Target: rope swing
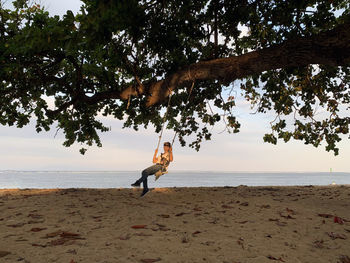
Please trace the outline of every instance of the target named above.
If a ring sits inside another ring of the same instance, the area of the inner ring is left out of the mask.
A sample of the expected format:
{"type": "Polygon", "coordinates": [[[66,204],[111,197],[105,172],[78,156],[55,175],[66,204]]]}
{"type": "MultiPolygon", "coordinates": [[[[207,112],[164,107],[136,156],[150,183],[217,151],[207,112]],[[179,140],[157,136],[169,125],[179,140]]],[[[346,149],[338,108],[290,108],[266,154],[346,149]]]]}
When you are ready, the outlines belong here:
{"type": "MultiPolygon", "coordinates": [[[[157,147],[157,152],[159,148],[165,126],[165,124],[168,113],[170,106],[172,94],[172,90],[170,90],[167,108],[163,118],[163,122],[160,135],[159,136],[157,147]]],[[[185,106],[181,113],[181,116],[183,116],[183,114],[187,108],[188,104],[189,104],[189,100],[193,90],[195,82],[195,80],[193,80],[190,75],[190,72],[188,72],[189,77],[190,81],[192,79],[192,85],[189,92],[186,102],[185,106]]],[[[164,174],[165,174],[169,171],[165,170],[165,171],[160,170],[155,173],[155,180],[156,180],[161,176],[164,174]]],[[[171,147],[173,147],[175,139],[177,135],[177,131],[176,131],[172,140],[171,147]]]]}
{"type": "MultiPolygon", "coordinates": [[[[172,92],[172,90],[170,90],[170,91],[167,108],[163,118],[163,122],[161,132],[159,136],[158,144],[156,149],[158,150],[162,137],[165,126],[165,124],[168,113],[170,107],[172,92]]],[[[186,101],[187,103],[181,113],[182,116],[183,114],[187,108],[188,104],[192,91],[194,87],[195,82],[196,81],[192,80],[192,85],[191,87],[186,101]]],[[[174,142],[177,135],[177,131],[176,131],[172,140],[171,146],[173,147],[174,142]]],[[[190,73],[189,75],[189,76],[191,80],[190,73]]]]}

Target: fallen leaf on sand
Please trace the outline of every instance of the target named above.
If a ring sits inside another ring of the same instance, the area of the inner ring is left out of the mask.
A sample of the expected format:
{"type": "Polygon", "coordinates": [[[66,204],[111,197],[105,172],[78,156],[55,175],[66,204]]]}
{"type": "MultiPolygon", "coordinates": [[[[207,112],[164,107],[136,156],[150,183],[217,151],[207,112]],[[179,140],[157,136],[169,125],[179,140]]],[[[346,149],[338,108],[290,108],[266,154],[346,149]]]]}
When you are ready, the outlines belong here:
{"type": "Polygon", "coordinates": [[[56,231],[51,233],[46,234],[45,238],[50,238],[55,237],[59,235],[64,231],[61,230],[56,231]]]}
{"type": "Polygon", "coordinates": [[[80,234],[72,233],[63,231],[60,235],[60,236],[66,238],[64,237],[69,238],[76,238],[80,236],[80,234]]]}
{"type": "Polygon", "coordinates": [[[122,240],[126,240],[130,239],[131,236],[128,234],[125,236],[120,236],[119,239],[122,240]]]}
{"type": "Polygon", "coordinates": [[[287,208],[286,209],[286,210],[289,214],[296,215],[296,212],[294,210],[287,208]]]}
{"type": "Polygon", "coordinates": [[[250,204],[248,202],[244,202],[239,205],[241,206],[248,206],[250,204]]]}
{"type": "Polygon", "coordinates": [[[194,236],[202,232],[200,231],[196,231],[192,233],[192,236],[194,236]]]}
{"type": "Polygon", "coordinates": [[[273,198],[272,200],[281,202],[285,200],[281,198],[273,198]]]}
{"type": "Polygon", "coordinates": [[[276,222],[276,225],[281,226],[285,226],[288,224],[285,222],[278,222],[280,221],[276,222]]]}
{"type": "Polygon", "coordinates": [[[227,205],[222,205],[222,208],[234,208],[234,207],[227,205]]]}
{"type": "Polygon", "coordinates": [[[281,261],[279,262],[285,262],[281,257],[277,258],[270,255],[266,257],[271,260],[281,261]]]}
{"type": "Polygon", "coordinates": [[[155,259],[141,259],[141,262],[144,263],[151,263],[161,261],[161,258],[157,258],[155,259]]]}
{"type": "Polygon", "coordinates": [[[217,224],[217,223],[219,219],[220,218],[213,218],[213,220],[208,222],[209,223],[213,224],[217,224]]]}
{"type": "Polygon", "coordinates": [[[54,246],[62,245],[67,242],[69,241],[73,241],[71,239],[65,238],[58,238],[60,239],[53,240],[47,243],[47,245],[54,246]]]}
{"type": "Polygon", "coordinates": [[[328,236],[332,238],[333,240],[338,238],[340,239],[344,239],[344,240],[348,238],[346,236],[342,234],[338,234],[333,232],[326,232],[328,236]]]}
{"type": "Polygon", "coordinates": [[[52,238],[58,236],[60,236],[60,238],[53,240],[47,243],[47,245],[53,246],[62,245],[68,242],[74,242],[74,240],[81,239],[86,239],[81,237],[80,238],[80,234],[73,233],[60,230],[54,232],[46,234],[47,235],[43,238],[52,238]]]}
{"type": "Polygon", "coordinates": [[[324,241],[322,240],[317,240],[315,241],[314,242],[314,246],[317,248],[322,248],[325,246],[323,245],[324,241]]]}
{"type": "Polygon", "coordinates": [[[182,212],[175,215],[176,216],[181,216],[186,214],[188,213],[182,212]]]}
{"type": "Polygon", "coordinates": [[[285,215],[281,212],[279,213],[281,217],[289,219],[296,219],[296,218],[291,216],[290,214],[286,215],[285,215]]]}
{"type": "Polygon", "coordinates": [[[30,245],[35,246],[42,247],[46,247],[46,245],[39,244],[33,243],[30,245]]]}
{"type": "Polygon", "coordinates": [[[331,218],[334,216],[330,214],[318,214],[318,216],[326,218],[331,218]]]}
{"type": "Polygon", "coordinates": [[[11,254],[11,252],[5,251],[0,251],[0,258],[3,257],[7,256],[7,255],[11,254]]]}
{"type": "Polygon", "coordinates": [[[334,217],[334,223],[344,224],[344,220],[342,218],[335,216],[334,217]]]}
{"type": "Polygon", "coordinates": [[[237,244],[241,246],[242,249],[244,249],[244,243],[243,245],[244,239],[241,237],[237,240],[237,244]]]}
{"type": "Polygon", "coordinates": [[[38,232],[46,229],[48,228],[33,228],[29,231],[36,232],[38,232]]]}
{"type": "Polygon", "coordinates": [[[205,242],[201,242],[201,244],[205,245],[210,246],[216,243],[213,241],[207,241],[205,242]]]}
{"type": "Polygon", "coordinates": [[[266,208],[267,209],[272,207],[269,205],[262,205],[260,207],[262,208],[266,208]]]}
{"type": "Polygon", "coordinates": [[[349,256],[344,255],[340,256],[339,260],[340,258],[340,262],[338,263],[350,263],[350,258],[348,257],[349,256]]]}
{"type": "Polygon", "coordinates": [[[240,221],[242,222],[238,222],[236,223],[243,224],[244,224],[248,222],[249,221],[240,221]]]}
{"type": "Polygon", "coordinates": [[[169,218],[170,216],[171,215],[163,214],[159,214],[161,215],[157,215],[163,218],[169,218]]]}
{"type": "Polygon", "coordinates": [[[147,225],[134,225],[132,226],[131,227],[131,228],[136,229],[141,229],[146,228],[147,225]]]}
{"type": "Polygon", "coordinates": [[[19,239],[14,240],[17,242],[29,241],[27,239],[21,238],[19,239]]]}
{"type": "Polygon", "coordinates": [[[35,214],[30,213],[30,215],[29,213],[27,217],[30,217],[36,219],[40,219],[44,216],[43,215],[35,214]]]}
{"type": "Polygon", "coordinates": [[[78,263],[72,259],[70,262],[71,263],[78,263]]]}
{"type": "Polygon", "coordinates": [[[189,239],[187,235],[184,235],[181,240],[183,244],[184,243],[188,243],[189,241],[189,239]]]}
{"type": "Polygon", "coordinates": [[[23,227],[21,226],[25,225],[25,223],[19,223],[15,224],[7,225],[9,227],[15,227],[13,228],[19,227],[23,227]]]}
{"type": "Polygon", "coordinates": [[[42,223],[46,220],[30,220],[26,223],[31,224],[35,224],[42,223]]]}

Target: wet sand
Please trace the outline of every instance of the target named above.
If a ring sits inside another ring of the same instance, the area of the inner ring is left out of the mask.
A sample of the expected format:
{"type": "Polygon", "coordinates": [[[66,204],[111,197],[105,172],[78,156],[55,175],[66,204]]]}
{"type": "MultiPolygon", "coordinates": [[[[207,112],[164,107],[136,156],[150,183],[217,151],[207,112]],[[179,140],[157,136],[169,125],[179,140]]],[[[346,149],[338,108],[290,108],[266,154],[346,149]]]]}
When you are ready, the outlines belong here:
{"type": "Polygon", "coordinates": [[[350,185],[339,186],[245,187],[156,188],[142,198],[139,197],[142,189],[0,189],[0,262],[64,262],[68,263],[81,262],[200,262],[241,263],[249,262],[270,263],[278,262],[309,263],[331,262],[350,263],[350,185]]]}

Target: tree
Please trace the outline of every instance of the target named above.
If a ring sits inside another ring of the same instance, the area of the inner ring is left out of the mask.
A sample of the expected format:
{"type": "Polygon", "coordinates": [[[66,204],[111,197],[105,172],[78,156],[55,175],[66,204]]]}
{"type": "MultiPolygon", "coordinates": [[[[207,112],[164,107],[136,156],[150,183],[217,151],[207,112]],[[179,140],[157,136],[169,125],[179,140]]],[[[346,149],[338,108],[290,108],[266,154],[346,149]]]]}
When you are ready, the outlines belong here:
{"type": "Polygon", "coordinates": [[[85,0],[80,12],[75,16],[70,10],[62,17],[49,15],[41,6],[35,4],[30,6],[26,0],[13,1],[15,10],[0,9],[0,124],[5,125],[15,125],[20,128],[29,123],[31,118],[35,117],[37,132],[50,129],[54,125],[63,130],[66,138],[64,145],[69,146],[76,142],[101,145],[98,132],[109,131],[96,117],[101,112],[124,121],[124,127],[131,127],[136,130],[141,126],[153,125],[159,133],[162,123],[161,109],[167,106],[167,98],[172,91],[171,102],[167,116],[168,128],[177,131],[182,145],[186,144],[185,137],[195,133],[196,139],[188,145],[198,150],[203,139],[211,139],[211,134],[207,126],[212,126],[221,120],[225,121],[229,131],[238,132],[241,125],[234,116],[235,97],[224,90],[234,82],[240,83],[240,91],[259,113],[276,112],[276,120],[271,124],[272,132],[263,136],[266,142],[276,143],[279,138],[286,142],[293,138],[318,147],[322,141],[326,141],[326,150],[338,154],[336,143],[340,141],[343,134],[349,134],[349,117],[343,114],[349,109],[350,95],[350,4],[348,0],[275,1],[259,0],[203,0],[193,1],[147,0],[139,1],[85,0]],[[321,108],[330,115],[319,120],[315,110],[321,108]],[[46,97],[54,98],[56,108],[49,108],[46,97]],[[192,84],[194,88],[188,102],[187,97],[192,84]],[[249,32],[242,32],[245,27],[249,32]]]}

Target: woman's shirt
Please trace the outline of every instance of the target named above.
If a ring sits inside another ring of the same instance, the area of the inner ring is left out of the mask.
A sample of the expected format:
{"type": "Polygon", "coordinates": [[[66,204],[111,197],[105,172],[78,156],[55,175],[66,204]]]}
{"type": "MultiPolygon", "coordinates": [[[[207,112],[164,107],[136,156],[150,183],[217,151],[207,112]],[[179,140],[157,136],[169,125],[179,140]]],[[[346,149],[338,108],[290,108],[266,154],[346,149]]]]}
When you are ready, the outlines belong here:
{"type": "Polygon", "coordinates": [[[166,170],[170,162],[170,153],[168,152],[164,152],[166,153],[161,153],[161,155],[157,157],[157,162],[155,163],[160,164],[161,164],[165,170],[166,170]]]}

